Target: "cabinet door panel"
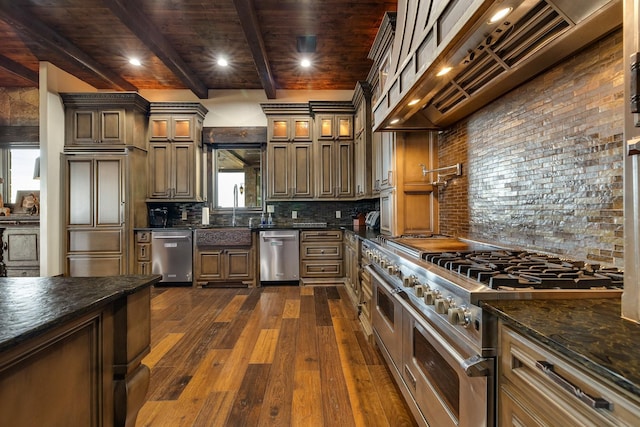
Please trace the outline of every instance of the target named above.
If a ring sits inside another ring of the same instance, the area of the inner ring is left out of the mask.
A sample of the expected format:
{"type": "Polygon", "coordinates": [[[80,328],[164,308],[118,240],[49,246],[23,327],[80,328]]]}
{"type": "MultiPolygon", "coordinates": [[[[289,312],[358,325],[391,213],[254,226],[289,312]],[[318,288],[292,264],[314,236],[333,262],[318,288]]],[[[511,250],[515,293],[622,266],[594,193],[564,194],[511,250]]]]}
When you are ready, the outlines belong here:
{"type": "Polygon", "coordinates": [[[173,118],[172,126],[173,124],[173,130],[172,141],[194,141],[194,121],[192,117],[183,117],[177,116],[173,118]]]}
{"type": "Polygon", "coordinates": [[[312,144],[298,143],[293,145],[293,164],[292,168],[293,190],[293,195],[299,197],[313,197],[313,167],[312,163],[313,159],[312,152],[312,144]]]}
{"type": "Polygon", "coordinates": [[[5,230],[6,235],[6,251],[3,255],[4,261],[7,265],[24,265],[36,263],[38,262],[38,229],[34,230],[5,230]]]}
{"type": "Polygon", "coordinates": [[[334,144],[331,140],[326,142],[318,142],[317,160],[319,167],[317,182],[317,197],[334,197],[335,193],[335,184],[334,180],[335,172],[335,168],[334,159],[335,155],[334,150],[334,144]]]}
{"type": "Polygon", "coordinates": [[[279,197],[287,197],[290,195],[289,172],[289,149],[290,147],[288,143],[269,143],[267,155],[268,163],[268,177],[269,189],[268,193],[270,197],[278,198],[279,197]]]}
{"type": "Polygon", "coordinates": [[[247,250],[227,250],[227,277],[230,279],[251,279],[253,276],[252,272],[251,251],[247,250]]]}
{"type": "Polygon", "coordinates": [[[67,270],[72,277],[94,277],[111,276],[124,274],[122,267],[124,264],[122,255],[114,255],[112,256],[69,256],[67,262],[67,270]]]}
{"type": "Polygon", "coordinates": [[[195,269],[199,275],[198,280],[214,280],[222,278],[222,250],[212,250],[214,251],[198,252],[196,261],[198,264],[195,269]]]}
{"type": "Polygon", "coordinates": [[[171,154],[170,149],[171,145],[167,143],[154,143],[150,145],[150,150],[149,154],[150,158],[150,169],[149,174],[151,178],[150,187],[150,197],[158,197],[163,198],[169,196],[170,180],[170,174],[171,154]]]}
{"type": "Polygon", "coordinates": [[[174,197],[180,197],[189,198],[194,196],[193,180],[194,172],[194,143],[187,143],[185,144],[172,144],[174,160],[173,165],[173,169],[174,179],[172,180],[173,186],[174,197]]]}
{"type": "Polygon", "coordinates": [[[97,198],[96,202],[97,216],[97,226],[108,226],[119,225],[123,222],[121,208],[122,199],[121,188],[121,164],[120,160],[102,160],[98,159],[96,162],[97,177],[96,182],[96,192],[97,198]]]}
{"type": "Polygon", "coordinates": [[[150,119],[149,134],[150,132],[150,140],[163,141],[169,140],[170,124],[170,117],[166,116],[155,116],[150,119]]]}
{"type": "Polygon", "coordinates": [[[351,197],[354,195],[353,186],[354,179],[353,174],[354,165],[353,144],[351,141],[341,141],[337,143],[336,171],[337,197],[351,197]]]}
{"type": "Polygon", "coordinates": [[[92,185],[93,181],[92,176],[92,171],[93,165],[91,160],[70,160],[68,163],[68,176],[69,184],[68,205],[69,225],[77,225],[88,226],[93,224],[93,210],[92,198],[93,200],[92,185]]]}
{"type": "Polygon", "coordinates": [[[73,131],[72,139],[74,143],[93,143],[96,138],[95,132],[96,132],[96,111],[74,111],[73,116],[73,126],[72,133],[73,131]]]}
{"type": "Polygon", "coordinates": [[[73,230],[69,231],[69,245],[68,252],[122,252],[123,240],[123,236],[122,229],[106,230],[97,230],[73,230]]]}
{"type": "Polygon", "coordinates": [[[100,112],[101,119],[100,142],[105,143],[124,143],[125,139],[124,132],[124,124],[125,110],[106,110],[100,112]]]}

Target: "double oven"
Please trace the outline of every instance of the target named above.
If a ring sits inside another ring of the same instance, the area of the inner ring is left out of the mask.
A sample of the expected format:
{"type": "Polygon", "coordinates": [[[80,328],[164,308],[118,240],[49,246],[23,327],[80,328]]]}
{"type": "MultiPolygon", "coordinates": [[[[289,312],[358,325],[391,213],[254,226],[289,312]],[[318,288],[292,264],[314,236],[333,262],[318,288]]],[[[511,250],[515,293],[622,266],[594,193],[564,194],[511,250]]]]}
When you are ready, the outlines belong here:
{"type": "Polygon", "coordinates": [[[384,240],[380,242],[366,241],[362,244],[363,257],[370,261],[366,267],[371,276],[372,288],[372,323],[375,340],[418,423],[425,426],[495,426],[496,391],[497,321],[480,309],[480,301],[496,299],[521,299],[569,297],[620,297],[620,272],[604,271],[597,274],[583,266],[580,272],[562,272],[559,281],[550,282],[549,273],[541,273],[543,287],[537,289],[528,282],[538,279],[518,278],[517,268],[528,269],[524,277],[535,276],[536,271],[556,271],[575,267],[563,261],[559,264],[553,259],[542,261],[536,255],[517,253],[515,261],[502,261],[506,253],[499,247],[456,239],[428,239],[418,243],[408,238],[412,247],[406,250],[392,242],[384,240]],[[491,266],[501,265],[502,270],[492,272],[471,254],[491,258],[491,266]],[[558,289],[558,283],[574,287],[583,289],[558,289]],[[487,284],[492,281],[501,285],[493,288],[487,284]],[[610,287],[601,285],[613,281],[610,287]],[[614,279],[604,278],[605,273],[614,279]],[[437,253],[439,257],[427,257],[437,253]]]}
{"type": "Polygon", "coordinates": [[[376,341],[417,421],[422,425],[453,426],[475,426],[491,424],[494,415],[488,412],[493,405],[493,390],[490,386],[493,382],[494,362],[492,358],[483,358],[467,347],[451,342],[438,326],[417,312],[412,306],[406,293],[393,286],[393,281],[369,267],[371,276],[373,293],[372,322],[376,341]]]}

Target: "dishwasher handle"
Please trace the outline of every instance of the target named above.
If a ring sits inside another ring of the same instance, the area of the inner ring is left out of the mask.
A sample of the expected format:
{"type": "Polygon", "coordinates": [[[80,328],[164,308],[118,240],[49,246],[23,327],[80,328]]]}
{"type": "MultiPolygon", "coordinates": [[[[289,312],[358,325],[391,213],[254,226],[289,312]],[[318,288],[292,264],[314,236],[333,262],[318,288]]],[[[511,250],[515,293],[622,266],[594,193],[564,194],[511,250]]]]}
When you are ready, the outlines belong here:
{"type": "Polygon", "coordinates": [[[165,240],[178,240],[176,239],[185,240],[190,240],[191,238],[191,236],[152,236],[153,239],[165,240]]]}
{"type": "Polygon", "coordinates": [[[294,239],[297,237],[294,233],[294,235],[282,235],[266,236],[262,236],[263,240],[276,239],[276,240],[287,239],[294,239]]]}

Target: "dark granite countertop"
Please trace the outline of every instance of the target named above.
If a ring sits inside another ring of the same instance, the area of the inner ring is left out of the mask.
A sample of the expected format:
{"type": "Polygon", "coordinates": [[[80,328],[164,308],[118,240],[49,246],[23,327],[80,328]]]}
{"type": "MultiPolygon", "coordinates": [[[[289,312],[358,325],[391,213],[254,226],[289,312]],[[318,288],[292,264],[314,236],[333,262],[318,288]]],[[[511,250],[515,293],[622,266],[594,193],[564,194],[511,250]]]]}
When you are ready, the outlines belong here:
{"type": "Polygon", "coordinates": [[[161,276],[131,275],[133,276],[122,276],[83,278],[54,277],[12,278],[0,278],[0,352],[10,348],[21,342],[39,335],[55,327],[96,309],[106,305],[122,296],[132,294],[159,281],[161,276]]]}
{"type": "Polygon", "coordinates": [[[552,300],[510,301],[492,301],[483,303],[483,308],[501,319],[524,335],[536,339],[580,366],[640,397],[640,324],[620,318],[621,308],[620,299],[552,300]]]}

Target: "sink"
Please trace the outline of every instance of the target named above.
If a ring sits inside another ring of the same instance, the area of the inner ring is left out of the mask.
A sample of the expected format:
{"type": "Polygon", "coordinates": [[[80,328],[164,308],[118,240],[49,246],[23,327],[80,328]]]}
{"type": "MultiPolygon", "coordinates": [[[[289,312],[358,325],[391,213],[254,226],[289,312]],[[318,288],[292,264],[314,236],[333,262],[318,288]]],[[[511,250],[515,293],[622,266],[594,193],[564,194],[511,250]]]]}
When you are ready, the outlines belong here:
{"type": "Polygon", "coordinates": [[[195,244],[198,246],[223,246],[227,247],[232,246],[252,246],[252,234],[251,229],[244,227],[224,227],[221,228],[195,229],[195,244]]]}

